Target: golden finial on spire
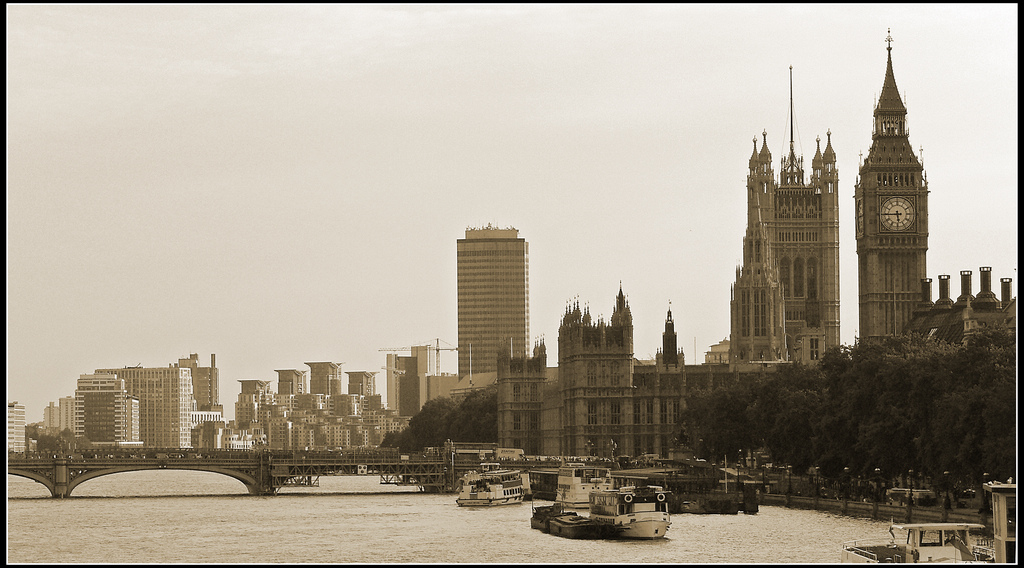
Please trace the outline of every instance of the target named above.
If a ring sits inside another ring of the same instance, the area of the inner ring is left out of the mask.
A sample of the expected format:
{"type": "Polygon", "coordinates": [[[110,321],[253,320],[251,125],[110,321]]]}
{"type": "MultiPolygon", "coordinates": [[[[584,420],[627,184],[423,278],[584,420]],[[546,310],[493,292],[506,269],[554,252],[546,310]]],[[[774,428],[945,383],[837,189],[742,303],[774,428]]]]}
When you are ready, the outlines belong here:
{"type": "Polygon", "coordinates": [[[887,37],[885,41],[888,43],[887,50],[891,51],[891,42],[893,41],[891,35],[891,29],[890,27],[887,31],[887,37]]]}

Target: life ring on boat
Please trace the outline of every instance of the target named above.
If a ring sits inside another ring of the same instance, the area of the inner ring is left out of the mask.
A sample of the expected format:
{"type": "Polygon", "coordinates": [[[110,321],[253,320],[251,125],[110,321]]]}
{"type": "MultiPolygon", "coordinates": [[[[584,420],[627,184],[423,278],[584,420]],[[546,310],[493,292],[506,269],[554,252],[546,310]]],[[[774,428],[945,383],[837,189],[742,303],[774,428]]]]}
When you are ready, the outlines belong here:
{"type": "Polygon", "coordinates": [[[624,502],[627,503],[631,503],[633,500],[633,496],[630,494],[626,494],[623,498],[624,502]]]}
{"type": "Polygon", "coordinates": [[[656,499],[657,497],[657,501],[662,502],[664,502],[666,498],[665,494],[663,493],[658,493],[656,499]]]}

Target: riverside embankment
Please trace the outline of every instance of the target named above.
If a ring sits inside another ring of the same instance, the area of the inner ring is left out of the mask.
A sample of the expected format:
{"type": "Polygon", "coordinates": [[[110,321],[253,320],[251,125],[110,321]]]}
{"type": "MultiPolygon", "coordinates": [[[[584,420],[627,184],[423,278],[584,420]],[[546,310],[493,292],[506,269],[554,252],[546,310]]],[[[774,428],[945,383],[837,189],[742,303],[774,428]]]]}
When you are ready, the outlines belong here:
{"type": "Polygon", "coordinates": [[[966,522],[983,524],[990,532],[992,528],[992,516],[990,511],[979,512],[977,508],[945,508],[940,505],[934,506],[916,506],[908,504],[904,505],[818,497],[810,497],[794,495],[758,493],[758,503],[762,505],[821,511],[842,515],[879,520],[892,520],[896,522],[911,523],[942,522],[966,522]]]}

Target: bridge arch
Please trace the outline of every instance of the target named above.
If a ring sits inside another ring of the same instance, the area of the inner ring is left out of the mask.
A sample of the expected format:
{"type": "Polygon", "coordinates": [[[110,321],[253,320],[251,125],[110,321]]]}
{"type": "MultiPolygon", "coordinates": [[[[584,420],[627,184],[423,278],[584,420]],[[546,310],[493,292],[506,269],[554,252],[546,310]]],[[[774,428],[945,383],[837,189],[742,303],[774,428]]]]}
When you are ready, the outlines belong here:
{"type": "Polygon", "coordinates": [[[70,496],[74,488],[89,480],[108,475],[119,473],[142,471],[163,470],[198,471],[216,473],[234,478],[243,483],[250,494],[259,494],[259,484],[255,477],[242,471],[228,468],[211,466],[180,466],[148,465],[133,465],[131,466],[117,466],[99,469],[92,469],[80,474],[68,483],[66,496],[70,496]]]}
{"type": "Polygon", "coordinates": [[[51,494],[51,496],[56,496],[55,487],[53,480],[38,472],[30,470],[10,468],[7,471],[8,474],[26,478],[37,482],[43,485],[51,494]]]}
{"type": "Polygon", "coordinates": [[[244,471],[227,467],[209,466],[180,466],[153,464],[128,465],[105,467],[85,470],[69,480],[64,487],[58,488],[58,484],[50,477],[36,470],[13,468],[8,468],[8,474],[14,475],[30,479],[44,485],[53,497],[69,497],[75,488],[85,482],[100,477],[120,473],[157,470],[195,471],[215,473],[227,476],[242,482],[250,495],[259,495],[264,493],[256,477],[244,471]]]}

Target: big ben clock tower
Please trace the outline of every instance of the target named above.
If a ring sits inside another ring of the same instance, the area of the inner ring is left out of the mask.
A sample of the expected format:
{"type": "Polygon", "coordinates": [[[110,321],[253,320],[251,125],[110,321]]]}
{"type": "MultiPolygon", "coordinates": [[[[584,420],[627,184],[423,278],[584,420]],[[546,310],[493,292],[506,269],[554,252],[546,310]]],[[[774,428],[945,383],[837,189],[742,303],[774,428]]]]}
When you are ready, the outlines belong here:
{"type": "Polygon", "coordinates": [[[855,189],[855,220],[858,262],[859,308],[859,338],[866,338],[898,334],[909,320],[920,297],[920,282],[926,275],[926,259],[928,232],[927,183],[922,164],[912,151],[906,117],[907,111],[899,95],[893,73],[891,53],[891,35],[889,37],[887,69],[881,93],[874,111],[872,142],[868,155],[861,165],[855,189]]]}

